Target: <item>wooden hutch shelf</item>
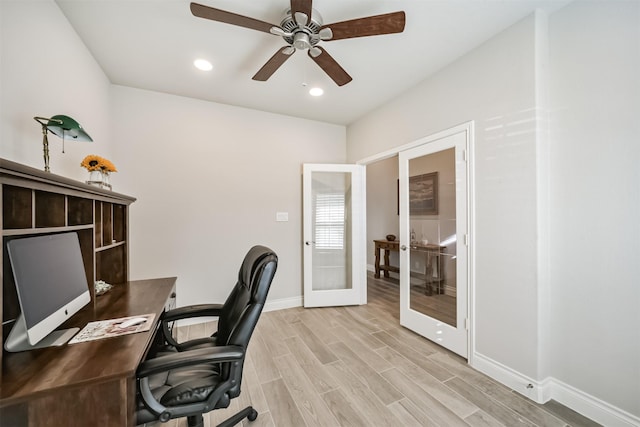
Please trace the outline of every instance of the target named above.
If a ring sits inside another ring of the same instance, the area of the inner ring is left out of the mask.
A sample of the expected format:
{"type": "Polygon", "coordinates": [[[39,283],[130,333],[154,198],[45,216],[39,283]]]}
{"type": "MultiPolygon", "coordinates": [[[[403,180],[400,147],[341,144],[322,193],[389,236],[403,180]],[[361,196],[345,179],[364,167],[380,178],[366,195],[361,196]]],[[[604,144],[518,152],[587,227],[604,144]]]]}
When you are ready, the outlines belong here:
{"type": "MultiPolygon", "coordinates": [[[[74,231],[78,234],[88,282],[90,286],[92,303],[95,307],[97,303],[93,283],[99,279],[114,285],[127,283],[129,278],[128,223],[128,207],[136,198],[95,187],[61,176],[46,172],[0,158],[0,194],[2,201],[2,215],[0,222],[2,233],[2,258],[0,266],[2,289],[0,303],[3,325],[15,319],[20,312],[11,270],[6,251],[6,243],[14,238],[74,231]]],[[[7,333],[5,329],[0,336],[3,343],[7,333]]]]}
{"type": "Polygon", "coordinates": [[[9,161],[0,159],[0,197],[2,201],[2,215],[0,219],[2,242],[0,309],[3,325],[0,335],[3,343],[20,310],[6,247],[8,240],[32,236],[69,232],[77,233],[92,301],[67,320],[61,327],[84,327],[88,322],[152,313],[155,317],[149,331],[77,344],[14,353],[0,352],[0,424],[21,427],[36,427],[135,426],[136,384],[136,370],[158,338],[159,319],[164,311],[175,307],[176,277],[129,281],[129,207],[135,198],[96,187],[9,161]],[[96,296],[93,284],[98,280],[103,280],[115,286],[104,295],[96,296]]]}

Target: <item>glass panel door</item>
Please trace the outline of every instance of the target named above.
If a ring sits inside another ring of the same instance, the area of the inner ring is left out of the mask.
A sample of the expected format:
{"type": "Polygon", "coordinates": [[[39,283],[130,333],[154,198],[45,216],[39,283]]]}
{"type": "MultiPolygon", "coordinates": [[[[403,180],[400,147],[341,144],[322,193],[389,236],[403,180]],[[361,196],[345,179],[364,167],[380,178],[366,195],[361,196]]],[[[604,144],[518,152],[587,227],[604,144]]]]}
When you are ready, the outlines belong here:
{"type": "Polygon", "coordinates": [[[366,301],[366,273],[366,265],[363,260],[362,239],[364,224],[364,214],[363,167],[354,165],[304,165],[304,264],[305,286],[304,307],[360,304],[366,301]]]}
{"type": "Polygon", "coordinates": [[[468,316],[467,295],[467,247],[464,243],[468,229],[467,194],[466,132],[462,131],[399,153],[400,205],[400,324],[437,343],[467,358],[468,336],[465,322],[468,316]]]}

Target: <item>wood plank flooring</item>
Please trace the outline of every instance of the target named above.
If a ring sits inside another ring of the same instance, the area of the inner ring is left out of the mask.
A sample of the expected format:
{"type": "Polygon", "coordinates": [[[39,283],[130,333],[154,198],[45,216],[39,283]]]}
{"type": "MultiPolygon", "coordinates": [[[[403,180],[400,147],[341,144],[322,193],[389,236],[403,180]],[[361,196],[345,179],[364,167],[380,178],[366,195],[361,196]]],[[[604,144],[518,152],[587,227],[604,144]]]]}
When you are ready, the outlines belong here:
{"type": "MultiPolygon", "coordinates": [[[[243,421],[244,427],[365,426],[490,426],[590,427],[599,425],[554,401],[544,405],[536,404],[469,367],[464,359],[399,326],[399,298],[397,285],[369,277],[369,304],[362,306],[307,309],[297,308],[263,313],[251,341],[245,366],[241,394],[228,408],[205,414],[205,426],[212,427],[251,403],[260,414],[255,422],[243,421]]],[[[214,324],[200,324],[177,328],[180,340],[204,335],[214,324]]],[[[163,424],[155,423],[151,426],[186,427],[186,418],[163,424]]]]}
{"type": "MultiPolygon", "coordinates": [[[[456,298],[453,296],[441,294],[426,295],[424,284],[418,284],[412,283],[410,294],[410,307],[411,309],[435,318],[455,327],[457,322],[456,315],[456,298]]],[[[397,300],[399,296],[398,292],[399,280],[393,277],[376,279],[371,275],[368,282],[381,282],[384,286],[375,286],[369,285],[370,290],[381,293],[377,297],[381,297],[383,302],[389,298],[397,300]]]]}

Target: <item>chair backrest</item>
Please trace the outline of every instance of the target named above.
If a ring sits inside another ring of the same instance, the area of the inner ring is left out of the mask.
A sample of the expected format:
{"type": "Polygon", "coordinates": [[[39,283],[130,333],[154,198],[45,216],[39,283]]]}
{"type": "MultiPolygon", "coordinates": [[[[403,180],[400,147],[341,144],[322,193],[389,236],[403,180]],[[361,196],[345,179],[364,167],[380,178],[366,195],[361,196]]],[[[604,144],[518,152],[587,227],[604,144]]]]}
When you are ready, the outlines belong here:
{"type": "Polygon", "coordinates": [[[217,345],[239,345],[246,349],[253,331],[257,323],[265,303],[269,289],[277,268],[278,257],[270,248],[258,245],[251,248],[246,255],[239,271],[238,280],[235,286],[225,302],[218,320],[217,345]]]}

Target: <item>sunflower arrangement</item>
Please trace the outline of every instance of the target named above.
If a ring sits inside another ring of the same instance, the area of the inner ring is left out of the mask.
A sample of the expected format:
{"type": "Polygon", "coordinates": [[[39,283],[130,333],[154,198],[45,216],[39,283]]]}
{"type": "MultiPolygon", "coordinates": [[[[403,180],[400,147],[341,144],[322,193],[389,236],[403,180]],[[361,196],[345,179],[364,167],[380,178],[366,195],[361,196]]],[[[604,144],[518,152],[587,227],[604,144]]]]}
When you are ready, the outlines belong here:
{"type": "Polygon", "coordinates": [[[110,161],[106,159],[96,155],[91,154],[85,157],[81,163],[81,166],[85,168],[90,172],[94,171],[111,172],[117,172],[115,165],[110,161]]]}

